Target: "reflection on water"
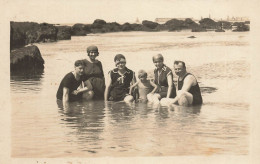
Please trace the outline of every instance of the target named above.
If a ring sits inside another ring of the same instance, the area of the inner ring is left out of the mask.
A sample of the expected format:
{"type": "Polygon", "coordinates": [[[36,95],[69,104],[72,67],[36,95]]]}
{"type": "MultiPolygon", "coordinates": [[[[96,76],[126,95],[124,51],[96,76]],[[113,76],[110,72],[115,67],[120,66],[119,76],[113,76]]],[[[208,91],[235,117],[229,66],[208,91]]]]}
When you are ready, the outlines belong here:
{"type": "Polygon", "coordinates": [[[61,124],[63,124],[67,127],[70,128],[75,129],[75,131],[67,135],[76,135],[78,139],[77,142],[79,147],[82,151],[86,151],[91,153],[95,153],[96,149],[100,149],[99,145],[99,141],[102,140],[101,136],[100,136],[104,130],[104,106],[102,102],[94,103],[96,102],[74,102],[70,104],[68,108],[64,109],[63,110],[61,101],[57,100],[57,102],[61,119],[61,124]],[[88,142],[88,146],[84,146],[86,142],[87,144],[88,142]]]}
{"type": "Polygon", "coordinates": [[[242,135],[248,132],[247,124],[241,116],[242,115],[246,116],[248,111],[248,107],[234,104],[218,104],[222,106],[214,104],[205,104],[201,106],[187,107],[181,107],[176,105],[166,106],[157,105],[149,103],[136,103],[114,102],[90,101],[74,102],[70,104],[68,108],[63,109],[61,102],[58,101],[60,123],[71,129],[67,136],[76,136],[77,148],[86,153],[85,155],[98,156],[112,156],[161,155],[198,155],[221,154],[232,151],[237,154],[246,154],[247,150],[247,137],[242,135]],[[238,144],[241,149],[234,149],[238,144]],[[219,115],[224,112],[225,110],[225,115],[219,115]]]}
{"type": "Polygon", "coordinates": [[[28,70],[18,71],[14,71],[11,73],[10,80],[11,90],[23,93],[27,91],[39,92],[41,90],[42,86],[42,79],[44,74],[44,70],[40,69],[38,70],[28,70]]]}
{"type": "Polygon", "coordinates": [[[128,33],[113,33],[94,35],[83,37],[72,37],[72,40],[43,44],[38,44],[45,62],[45,72],[38,72],[12,73],[10,82],[11,90],[12,116],[12,157],[84,157],[107,156],[162,156],[185,155],[211,155],[222,154],[243,155],[248,154],[249,142],[249,113],[248,94],[245,90],[241,95],[241,88],[247,88],[250,75],[250,65],[248,61],[248,33],[192,33],[196,39],[187,38],[191,33],[173,33],[163,32],[155,33],[132,32],[128,33]],[[64,109],[60,101],[56,102],[56,93],[59,83],[66,73],[73,70],[73,64],[75,60],[86,58],[85,47],[95,43],[101,51],[98,59],[102,62],[105,74],[114,67],[113,58],[116,52],[123,53],[127,59],[127,66],[137,72],[141,68],[152,72],[154,66],[151,59],[153,55],[160,52],[165,56],[165,64],[172,68],[174,59],[186,61],[188,71],[194,74],[198,80],[203,94],[203,106],[183,107],[174,105],[168,106],[161,106],[160,104],[142,103],[109,102],[97,101],[83,101],[70,103],[68,108],[64,109]]]}
{"type": "Polygon", "coordinates": [[[200,87],[200,91],[201,89],[202,94],[207,93],[212,93],[217,91],[217,88],[211,87],[200,87]]]}

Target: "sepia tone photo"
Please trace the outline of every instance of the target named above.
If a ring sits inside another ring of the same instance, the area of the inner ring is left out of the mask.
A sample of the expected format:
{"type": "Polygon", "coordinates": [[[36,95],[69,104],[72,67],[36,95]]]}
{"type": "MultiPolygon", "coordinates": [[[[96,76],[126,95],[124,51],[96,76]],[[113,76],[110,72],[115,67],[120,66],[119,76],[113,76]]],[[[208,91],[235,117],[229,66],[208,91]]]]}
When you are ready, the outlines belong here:
{"type": "Polygon", "coordinates": [[[251,84],[255,84],[254,66],[255,43],[257,39],[253,39],[257,25],[251,11],[247,8],[252,6],[241,1],[207,1],[149,0],[136,1],[102,0],[97,2],[80,0],[69,2],[64,0],[54,1],[48,0],[47,3],[30,1],[26,4],[22,1],[2,2],[8,7],[9,11],[3,22],[8,24],[7,33],[8,41],[6,45],[10,55],[5,63],[9,72],[2,74],[8,77],[8,105],[4,105],[10,115],[6,132],[10,134],[7,138],[8,156],[13,163],[74,163],[90,161],[94,163],[106,163],[123,162],[172,163],[173,161],[192,162],[192,157],[205,163],[246,163],[252,163],[254,145],[251,140],[255,137],[253,130],[255,126],[252,99],[254,92],[251,84]]]}

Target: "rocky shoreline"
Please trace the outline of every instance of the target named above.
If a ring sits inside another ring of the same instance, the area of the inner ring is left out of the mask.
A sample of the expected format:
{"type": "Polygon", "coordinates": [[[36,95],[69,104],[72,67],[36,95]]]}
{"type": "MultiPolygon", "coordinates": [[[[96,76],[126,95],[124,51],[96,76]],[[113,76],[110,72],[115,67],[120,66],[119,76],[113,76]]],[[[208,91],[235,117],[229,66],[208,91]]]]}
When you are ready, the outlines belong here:
{"type": "Polygon", "coordinates": [[[100,19],[96,19],[92,24],[81,24],[79,23],[72,26],[61,26],[53,24],[43,23],[39,24],[34,22],[10,22],[10,65],[11,73],[14,71],[21,70],[22,71],[28,69],[44,69],[44,61],[41,56],[39,49],[35,46],[27,46],[34,43],[49,42],[54,42],[60,40],[70,40],[72,36],[85,36],[91,33],[100,33],[134,31],[144,31],[148,32],[155,31],[167,31],[171,32],[185,30],[190,30],[193,32],[205,32],[208,30],[214,30],[217,32],[224,32],[224,29],[232,30],[232,25],[234,25],[238,28],[232,31],[249,31],[250,27],[242,22],[237,22],[233,23],[221,21],[216,23],[213,19],[206,18],[199,21],[199,24],[188,18],[183,21],[175,19],[170,20],[163,24],[159,24],[151,21],[145,20],[140,24],[132,24],[128,23],[120,24],[116,22],[108,23],[105,21],[100,19]]]}

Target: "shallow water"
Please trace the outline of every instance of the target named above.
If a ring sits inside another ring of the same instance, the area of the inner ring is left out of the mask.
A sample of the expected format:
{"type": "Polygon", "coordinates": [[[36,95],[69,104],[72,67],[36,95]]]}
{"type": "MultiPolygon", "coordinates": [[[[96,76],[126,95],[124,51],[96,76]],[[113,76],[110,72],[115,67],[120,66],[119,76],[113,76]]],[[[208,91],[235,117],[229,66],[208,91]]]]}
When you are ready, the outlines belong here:
{"type": "Polygon", "coordinates": [[[249,33],[234,33],[230,32],[220,33],[211,32],[203,33],[179,32],[122,32],[118,33],[97,34],[84,37],[72,37],[72,40],[53,43],[37,44],[45,61],[45,67],[44,72],[33,74],[15,74],[11,76],[12,134],[12,157],[81,157],[104,156],[160,156],[183,155],[207,155],[218,154],[241,155],[248,154],[249,144],[249,113],[248,92],[241,89],[249,87],[250,74],[249,33]],[[106,104],[102,101],[80,102],[71,103],[69,108],[64,110],[56,100],[55,96],[59,84],[64,75],[73,69],[74,60],[87,58],[85,50],[88,45],[96,44],[100,52],[98,59],[102,62],[105,74],[114,67],[113,58],[116,53],[123,53],[127,59],[127,67],[137,72],[140,68],[151,72],[153,69],[152,56],[157,53],[162,53],[165,58],[165,64],[172,68],[174,60],[186,60],[188,70],[197,76],[202,91],[204,103],[201,107],[180,107],[176,106],[164,107],[159,105],[136,103],[110,102],[106,104]],[[195,39],[186,38],[194,34],[195,39]]]}

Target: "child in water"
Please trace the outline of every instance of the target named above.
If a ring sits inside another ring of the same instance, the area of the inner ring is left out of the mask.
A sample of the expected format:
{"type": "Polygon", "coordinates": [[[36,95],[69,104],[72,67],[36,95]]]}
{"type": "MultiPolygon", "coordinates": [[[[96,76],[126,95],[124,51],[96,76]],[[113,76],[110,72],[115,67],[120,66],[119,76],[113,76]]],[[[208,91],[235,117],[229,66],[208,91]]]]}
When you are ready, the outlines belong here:
{"type": "Polygon", "coordinates": [[[152,95],[157,89],[157,85],[153,82],[152,81],[147,79],[147,74],[144,70],[140,70],[138,73],[138,81],[130,87],[129,94],[131,95],[133,88],[137,86],[138,87],[139,95],[139,99],[136,101],[141,102],[147,102],[147,96],[148,94],[152,95]]]}

